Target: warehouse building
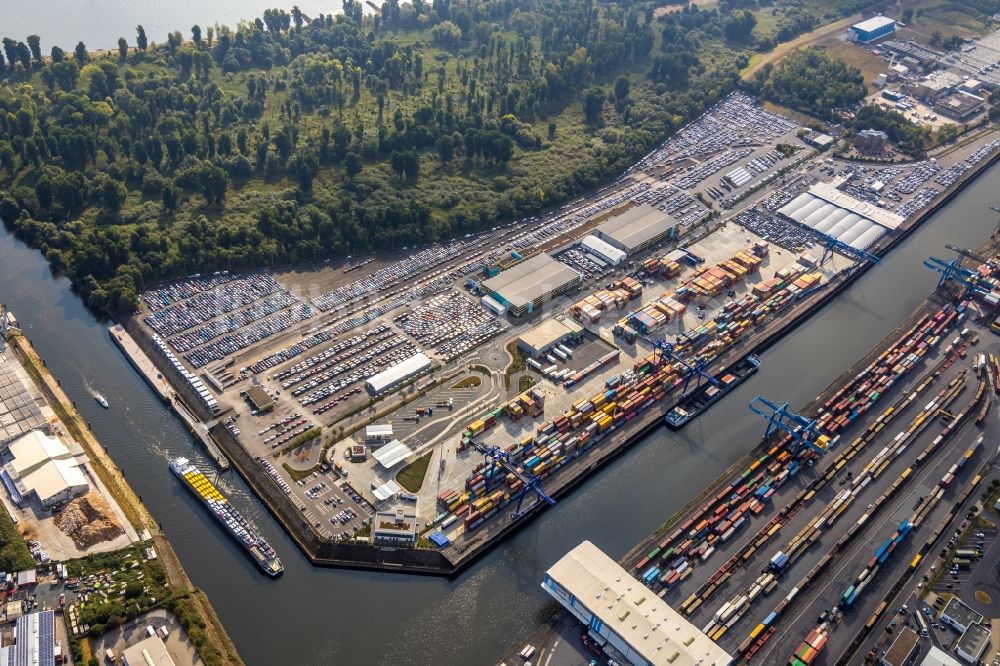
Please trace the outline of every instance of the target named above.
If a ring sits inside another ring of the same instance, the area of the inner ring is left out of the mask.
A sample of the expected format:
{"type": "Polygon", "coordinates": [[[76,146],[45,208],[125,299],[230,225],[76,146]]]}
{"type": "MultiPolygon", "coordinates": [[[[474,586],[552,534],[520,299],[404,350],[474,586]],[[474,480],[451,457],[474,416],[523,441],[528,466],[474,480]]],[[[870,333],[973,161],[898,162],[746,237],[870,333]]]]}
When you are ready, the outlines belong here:
{"type": "Polygon", "coordinates": [[[893,19],[880,15],[852,25],[849,31],[849,40],[862,43],[867,43],[885,36],[894,33],[896,27],[896,23],[893,19]]]}
{"type": "Polygon", "coordinates": [[[547,570],[541,587],[589,629],[588,633],[619,663],[635,666],[660,665],[685,666],[721,666],[733,663],[732,657],[659,597],[636,580],[624,569],[589,541],[584,541],[547,570]]]}
{"type": "Polygon", "coordinates": [[[647,204],[641,204],[603,223],[595,229],[595,235],[609,244],[630,255],[641,252],[667,237],[676,233],[677,219],[647,204]]]}
{"type": "Polygon", "coordinates": [[[518,348],[535,358],[541,357],[554,347],[582,333],[582,328],[576,323],[563,317],[557,317],[546,320],[519,337],[517,341],[518,348]]]}
{"type": "Polygon", "coordinates": [[[937,112],[960,122],[967,122],[985,110],[985,100],[981,97],[961,90],[938,100],[934,107],[937,112]]]}
{"type": "Polygon", "coordinates": [[[47,610],[17,617],[14,634],[15,638],[14,644],[0,647],[0,665],[5,666],[54,666],[57,655],[62,656],[60,647],[56,645],[55,617],[53,611],[47,610]]]}
{"type": "Polygon", "coordinates": [[[245,392],[244,397],[258,415],[269,412],[275,407],[275,400],[261,385],[253,385],[245,392]]]}
{"type": "Polygon", "coordinates": [[[876,242],[880,237],[894,230],[903,222],[903,218],[896,214],[850,196],[823,182],[814,185],[777,211],[778,213],[796,222],[857,249],[864,250],[876,242]]]}
{"type": "Polygon", "coordinates": [[[882,657],[880,662],[884,666],[907,666],[916,650],[919,642],[919,637],[913,630],[904,627],[897,634],[890,647],[882,657]]]}
{"type": "Polygon", "coordinates": [[[968,663],[973,664],[977,663],[990,643],[991,632],[989,628],[979,624],[972,624],[964,632],[955,646],[955,652],[961,659],[968,663]]]}
{"type": "Polygon", "coordinates": [[[0,445],[6,444],[37,428],[47,428],[48,424],[40,409],[44,402],[33,383],[12,354],[0,355],[0,445]]]}
{"type": "Polygon", "coordinates": [[[59,439],[38,431],[33,431],[10,444],[8,451],[12,459],[4,465],[0,475],[15,504],[21,504],[27,496],[34,494],[45,509],[89,492],[89,484],[76,459],[59,439]]]}
{"type": "Polygon", "coordinates": [[[506,270],[482,283],[483,289],[506,309],[510,315],[517,317],[532,313],[546,302],[579,284],[581,280],[580,274],[570,267],[553,259],[549,255],[542,253],[518,263],[506,270]]]}
{"type": "Polygon", "coordinates": [[[432,363],[429,357],[422,353],[418,353],[369,378],[366,382],[366,389],[373,395],[378,395],[397,386],[431,368],[432,363]]]}
{"type": "Polygon", "coordinates": [[[148,637],[136,644],[127,648],[122,655],[124,666],[174,666],[174,661],[170,656],[162,640],[159,636],[148,637]]]}
{"type": "Polygon", "coordinates": [[[627,255],[622,251],[594,235],[587,235],[581,242],[581,248],[611,266],[617,266],[621,264],[625,261],[627,255]]]}
{"type": "Polygon", "coordinates": [[[372,446],[379,446],[393,440],[393,428],[391,424],[376,424],[366,426],[365,431],[365,444],[372,446]]]}

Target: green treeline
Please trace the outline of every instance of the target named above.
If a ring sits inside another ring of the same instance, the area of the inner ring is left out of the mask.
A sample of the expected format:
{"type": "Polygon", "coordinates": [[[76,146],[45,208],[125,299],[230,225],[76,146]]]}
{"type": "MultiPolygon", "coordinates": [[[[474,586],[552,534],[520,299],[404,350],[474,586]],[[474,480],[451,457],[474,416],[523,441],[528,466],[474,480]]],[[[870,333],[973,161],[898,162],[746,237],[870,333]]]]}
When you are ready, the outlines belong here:
{"type": "Polygon", "coordinates": [[[363,16],[361,0],[346,0],[343,15],[306,16],[299,11],[267,10],[258,20],[172,33],[164,44],[152,44],[141,26],[111,52],[94,54],[81,41],[71,53],[53,46],[46,55],[38,35],[21,42],[4,37],[0,66],[0,216],[23,239],[42,250],[53,267],[66,273],[94,309],[131,310],[145,282],[203,271],[300,262],[448,239],[555,205],[612,177],[734,87],[752,49],[769,48],[775,37],[755,35],[755,0],[725,1],[706,11],[691,5],[659,17],[654,2],[599,3],[594,0],[542,0],[386,2],[377,16],[363,16]]]}

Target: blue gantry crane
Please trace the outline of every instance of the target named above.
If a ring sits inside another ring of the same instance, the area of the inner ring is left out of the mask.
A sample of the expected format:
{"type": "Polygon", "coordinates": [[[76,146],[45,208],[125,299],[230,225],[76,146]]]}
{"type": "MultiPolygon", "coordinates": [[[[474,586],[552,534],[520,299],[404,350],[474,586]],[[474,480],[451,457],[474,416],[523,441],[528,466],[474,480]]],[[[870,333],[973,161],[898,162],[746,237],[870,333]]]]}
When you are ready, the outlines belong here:
{"type": "Polygon", "coordinates": [[[835,252],[840,252],[848,256],[854,260],[855,266],[867,261],[874,264],[880,264],[880,258],[863,250],[854,247],[842,242],[831,236],[817,232],[824,247],[824,251],[819,263],[821,266],[835,252]]]}
{"type": "Polygon", "coordinates": [[[978,284],[980,274],[972,269],[966,268],[961,265],[964,258],[969,257],[984,263],[993,263],[974,253],[952,244],[947,244],[948,249],[954,250],[958,255],[950,261],[931,256],[922,262],[924,266],[941,274],[936,288],[940,288],[949,281],[956,281],[975,292],[986,294],[990,293],[991,288],[978,284]]]}
{"type": "Polygon", "coordinates": [[[677,361],[687,369],[682,390],[682,395],[686,395],[690,381],[693,377],[697,377],[697,382],[693,390],[701,386],[702,378],[715,386],[720,386],[720,382],[707,371],[708,364],[702,359],[692,363],[676,353],[674,345],[663,340],[656,340],[643,335],[638,337],[653,348],[656,354],[660,356],[662,363],[677,361]]]}
{"type": "Polygon", "coordinates": [[[518,498],[517,505],[512,515],[515,518],[520,515],[520,511],[524,498],[529,492],[533,492],[543,501],[553,506],[557,502],[543,491],[540,478],[526,469],[519,467],[511,461],[509,453],[498,446],[487,446],[480,444],[476,444],[476,448],[484,457],[485,469],[484,473],[485,485],[485,492],[489,494],[492,484],[494,488],[497,481],[508,473],[512,473],[522,482],[523,486],[518,492],[518,498]],[[497,468],[503,471],[503,475],[497,472],[497,468]]]}
{"type": "Polygon", "coordinates": [[[825,454],[829,444],[829,437],[816,432],[817,421],[803,416],[792,411],[788,403],[777,404],[761,394],[749,403],[749,409],[754,413],[764,418],[768,423],[763,437],[766,438],[779,430],[787,433],[795,439],[800,448],[804,446],[809,448],[821,455],[825,454]]]}

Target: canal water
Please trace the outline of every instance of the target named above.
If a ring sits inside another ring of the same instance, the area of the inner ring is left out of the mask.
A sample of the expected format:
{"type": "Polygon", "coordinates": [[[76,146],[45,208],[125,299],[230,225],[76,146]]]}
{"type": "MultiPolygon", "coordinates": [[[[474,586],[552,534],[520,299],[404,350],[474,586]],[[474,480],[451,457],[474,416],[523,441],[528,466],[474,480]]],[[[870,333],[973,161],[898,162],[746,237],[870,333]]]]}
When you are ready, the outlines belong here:
{"type": "Polygon", "coordinates": [[[184,454],[210,467],[201,452],[110,341],[104,324],[94,319],[64,279],[52,278],[40,254],[0,232],[0,297],[18,317],[21,326],[163,528],[195,584],[207,592],[246,662],[251,665],[406,664],[466,665],[494,663],[536,627],[548,603],[539,586],[544,570],[581,540],[590,539],[617,559],[756,443],[764,426],[746,407],[756,393],[797,406],[807,402],[899,324],[933,288],[938,277],[920,264],[929,254],[945,255],[945,242],[974,248],[994,230],[997,216],[988,208],[996,200],[1000,166],[994,166],[830,305],[762,356],[761,370],[714,409],[676,435],[664,430],[647,438],[454,580],[313,568],[234,472],[222,476],[221,485],[240,510],[252,517],[279,551],[287,572],[276,582],[263,577],[166,470],[168,456],[184,454]],[[103,411],[91,397],[96,390],[108,397],[112,408],[103,411]]]}
{"type": "MultiPolygon", "coordinates": [[[[262,16],[266,9],[276,7],[289,11],[296,4],[306,16],[341,13],[342,3],[338,0],[297,0],[293,2],[274,2],[270,0],[213,0],[210,4],[200,0],[174,0],[167,2],[152,0],[12,0],[0,4],[4,11],[1,35],[23,41],[31,34],[39,34],[44,54],[48,54],[53,44],[71,53],[78,41],[83,40],[88,50],[116,49],[119,37],[124,37],[130,46],[135,46],[136,26],[142,24],[150,42],[164,43],[169,32],[179,31],[190,40],[190,28],[197,23],[206,37],[208,26],[227,25],[234,30],[240,20],[253,20],[262,16]]],[[[369,7],[363,6],[366,13],[371,11],[369,7]]]]}

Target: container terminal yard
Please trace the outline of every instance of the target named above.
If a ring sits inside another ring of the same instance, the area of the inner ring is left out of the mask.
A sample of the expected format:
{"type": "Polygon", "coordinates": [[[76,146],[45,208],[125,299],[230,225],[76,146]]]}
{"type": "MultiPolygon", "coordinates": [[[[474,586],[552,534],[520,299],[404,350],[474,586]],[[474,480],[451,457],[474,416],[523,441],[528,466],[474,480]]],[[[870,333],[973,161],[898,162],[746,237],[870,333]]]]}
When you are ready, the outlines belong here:
{"type": "MultiPolygon", "coordinates": [[[[994,239],[977,253],[965,253],[952,265],[962,271],[959,281],[949,280],[898,329],[801,412],[808,418],[761,396],[749,406],[767,417],[769,437],[741,464],[622,558],[622,571],[675,609],[679,624],[697,629],[726,653],[722,660],[799,664],[848,664],[890,655],[888,663],[906,663],[915,655],[948,647],[953,639],[928,633],[948,596],[931,593],[929,580],[949,569],[953,580],[970,562],[959,557],[983,557],[982,531],[975,534],[976,547],[962,550],[961,535],[976,532],[968,512],[983,488],[999,477],[995,401],[1000,388],[1000,343],[993,332],[1000,245],[994,239]],[[911,627],[917,639],[901,660],[893,661],[893,628],[911,627]],[[973,257],[974,268],[959,268],[965,257],[973,257]],[[954,549],[947,558],[937,556],[942,546],[954,549]]],[[[623,652],[615,618],[600,617],[612,629],[586,632],[581,643],[579,625],[562,624],[562,642],[551,624],[530,637],[526,646],[541,663],[572,663],[588,650],[633,664],[623,652]]],[[[941,582],[936,592],[952,594],[953,582],[941,582]]],[[[521,663],[521,654],[508,657],[504,664],[521,663]]],[[[673,649],[668,631],[662,646],[673,649]]]]}
{"type": "Polygon", "coordinates": [[[195,276],[145,292],[141,310],[121,324],[157,370],[135,363],[154,385],[166,379],[182,402],[315,563],[429,573],[452,574],[651,428],[659,427],[679,395],[706,381],[718,389],[727,367],[764,348],[835,294],[999,154],[1000,137],[986,130],[922,163],[867,167],[820,156],[798,139],[798,125],[735,93],[643,160],[612,187],[542,217],[388,258],[352,258],[342,264],[260,273],[195,276]]]}

